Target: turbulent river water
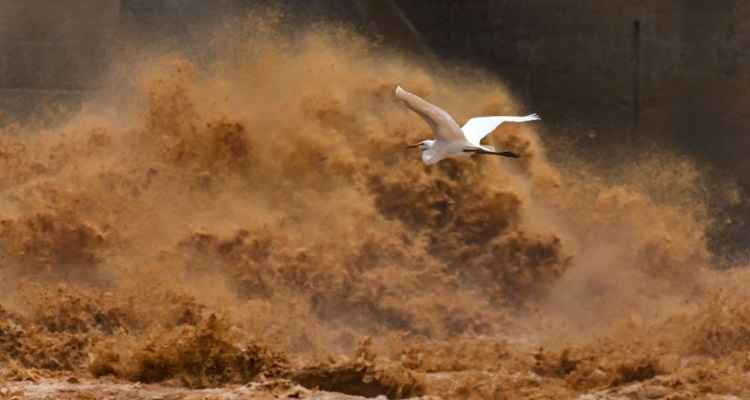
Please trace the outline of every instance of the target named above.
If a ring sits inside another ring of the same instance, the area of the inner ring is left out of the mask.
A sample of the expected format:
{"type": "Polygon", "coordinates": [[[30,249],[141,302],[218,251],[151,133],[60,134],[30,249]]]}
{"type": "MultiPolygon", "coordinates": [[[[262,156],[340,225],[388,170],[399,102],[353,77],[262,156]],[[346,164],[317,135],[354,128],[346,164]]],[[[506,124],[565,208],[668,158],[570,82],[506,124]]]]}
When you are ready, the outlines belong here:
{"type": "Polygon", "coordinates": [[[748,393],[750,306],[743,285],[744,271],[716,272],[704,234],[713,217],[702,200],[707,180],[693,161],[668,152],[639,155],[632,165],[603,173],[575,157],[575,149],[544,136],[544,124],[504,124],[488,141],[523,155],[519,160],[491,157],[444,161],[428,168],[404,145],[430,137],[429,127],[392,97],[396,83],[448,109],[460,123],[476,115],[530,114],[497,79],[463,69],[434,69],[368,41],[346,29],[316,26],[289,35],[282,20],[263,15],[228,24],[204,40],[211,57],[196,60],[177,51],[144,50],[136,62],[117,62],[103,87],[75,116],[55,125],[7,125],[0,137],[0,359],[5,379],[78,378],[173,384],[191,389],[279,379],[309,388],[369,396],[439,395],[448,398],[570,398],[589,391],[614,389],[648,381],[677,395],[748,393]],[[549,161],[544,153],[568,154],[549,161]]]}

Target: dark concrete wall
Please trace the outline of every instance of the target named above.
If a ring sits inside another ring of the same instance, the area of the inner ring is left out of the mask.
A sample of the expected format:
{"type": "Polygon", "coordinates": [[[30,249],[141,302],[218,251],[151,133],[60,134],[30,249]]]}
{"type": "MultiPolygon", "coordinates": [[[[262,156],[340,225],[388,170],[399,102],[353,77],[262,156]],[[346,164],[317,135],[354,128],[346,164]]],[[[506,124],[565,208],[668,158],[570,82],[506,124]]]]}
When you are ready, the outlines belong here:
{"type": "Polygon", "coordinates": [[[750,136],[743,134],[750,121],[746,88],[750,81],[750,3],[739,0],[670,0],[648,1],[618,0],[468,0],[360,0],[343,2],[334,0],[285,1],[255,0],[0,0],[0,90],[6,91],[1,102],[13,102],[7,91],[71,91],[91,89],[96,74],[106,68],[113,41],[120,37],[148,42],[171,37],[189,39],[200,22],[238,14],[252,4],[279,4],[289,7],[298,18],[308,19],[327,16],[352,22],[367,31],[390,35],[390,40],[424,52],[424,43],[442,58],[482,66],[506,80],[512,89],[532,108],[543,115],[551,133],[581,137],[583,147],[650,141],[668,142],[746,176],[750,185],[750,161],[744,154],[750,143],[750,136]]]}
{"type": "Polygon", "coordinates": [[[542,113],[551,131],[586,138],[605,144],[653,141],[672,144],[731,169],[739,168],[750,184],[750,161],[744,154],[750,143],[745,131],[750,122],[747,86],[750,81],[750,3],[736,0],[661,0],[657,1],[599,0],[447,1],[398,0],[399,4],[436,51],[444,58],[483,66],[507,80],[509,84],[534,110],[542,113]]]}
{"type": "Polygon", "coordinates": [[[0,85],[0,110],[12,113],[28,113],[49,102],[58,102],[77,97],[77,92],[90,89],[96,84],[93,77],[107,69],[111,40],[117,26],[120,0],[0,0],[0,85]]]}
{"type": "MultiPolygon", "coordinates": [[[[31,111],[46,99],[72,97],[95,86],[97,73],[106,69],[109,51],[121,40],[150,42],[172,38],[184,45],[201,42],[200,23],[242,13],[250,6],[269,4],[289,7],[290,15],[302,21],[327,17],[352,23],[364,32],[383,34],[387,40],[417,52],[438,54],[437,63],[458,62],[482,67],[503,79],[528,106],[528,111],[541,112],[548,134],[576,138],[579,147],[597,156],[629,162],[631,154],[646,143],[665,144],[706,160],[750,188],[750,136],[746,131],[750,123],[750,1],[734,0],[399,0],[0,0],[0,111],[31,111]]],[[[750,243],[750,222],[738,232],[750,243]]],[[[750,214],[750,204],[742,203],[734,213],[750,214]]]]}
{"type": "Polygon", "coordinates": [[[149,42],[171,37],[181,40],[192,37],[199,22],[241,13],[246,7],[258,4],[280,4],[289,7],[298,18],[309,19],[324,15],[352,22],[367,31],[391,35],[389,39],[424,52],[420,39],[444,59],[482,66],[506,80],[512,89],[534,110],[542,113],[551,133],[584,138],[584,145],[596,146],[644,139],[675,143],[687,150],[750,175],[750,161],[745,161],[744,150],[750,143],[743,129],[750,121],[744,87],[750,82],[750,3],[737,0],[662,0],[649,2],[626,0],[468,0],[359,0],[353,1],[309,0],[301,7],[298,1],[242,0],[0,0],[0,90],[76,91],[90,89],[98,72],[105,69],[113,42],[122,37],[149,42]],[[399,20],[400,12],[409,19],[406,24],[399,20]]]}
{"type": "MultiPolygon", "coordinates": [[[[503,78],[530,109],[542,113],[547,136],[561,135],[576,139],[578,149],[589,150],[592,158],[632,162],[632,155],[644,146],[655,143],[685,152],[715,167],[718,173],[738,180],[746,193],[750,193],[750,133],[750,2],[739,0],[667,0],[645,1],[621,0],[496,0],[448,1],[397,0],[402,8],[443,61],[453,60],[483,67],[503,78]]],[[[743,198],[739,203],[729,205],[717,199],[717,207],[731,219],[731,224],[717,227],[711,234],[713,244],[723,253],[745,253],[750,241],[750,203],[743,198]]]]}
{"type": "Polygon", "coordinates": [[[0,88],[77,89],[88,87],[91,83],[90,75],[107,67],[109,40],[114,32],[119,9],[119,0],[29,0],[17,1],[7,0],[0,2],[0,40],[3,50],[0,54],[0,88]]]}

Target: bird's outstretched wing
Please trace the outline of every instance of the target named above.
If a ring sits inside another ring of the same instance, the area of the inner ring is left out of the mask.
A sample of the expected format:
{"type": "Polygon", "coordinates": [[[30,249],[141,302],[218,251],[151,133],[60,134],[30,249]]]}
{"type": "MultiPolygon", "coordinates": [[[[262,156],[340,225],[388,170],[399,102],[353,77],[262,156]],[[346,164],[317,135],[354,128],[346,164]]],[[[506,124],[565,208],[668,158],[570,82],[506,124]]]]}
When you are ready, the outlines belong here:
{"type": "Polygon", "coordinates": [[[405,90],[398,85],[395,90],[396,97],[403,101],[407,107],[416,113],[426,121],[430,126],[437,140],[438,139],[451,141],[454,140],[463,140],[464,136],[459,126],[451,116],[444,110],[430,103],[416,95],[405,90]]]}
{"type": "Polygon", "coordinates": [[[478,146],[481,140],[494,130],[501,124],[505,122],[526,122],[542,119],[536,114],[531,114],[526,116],[501,116],[479,117],[473,118],[467,121],[465,125],[461,128],[468,141],[473,144],[478,146]]]}

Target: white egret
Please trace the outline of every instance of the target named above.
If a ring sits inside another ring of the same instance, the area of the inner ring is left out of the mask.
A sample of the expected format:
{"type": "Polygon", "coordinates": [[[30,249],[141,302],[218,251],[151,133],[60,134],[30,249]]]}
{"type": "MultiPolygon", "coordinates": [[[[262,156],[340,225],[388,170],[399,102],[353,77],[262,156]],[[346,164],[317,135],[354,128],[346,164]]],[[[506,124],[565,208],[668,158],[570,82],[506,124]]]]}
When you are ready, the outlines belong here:
{"type": "Polygon", "coordinates": [[[485,154],[517,158],[520,156],[510,151],[498,151],[493,147],[480,144],[481,140],[493,131],[501,124],[505,122],[527,122],[541,119],[536,113],[525,116],[494,116],[470,118],[462,128],[455,121],[446,111],[407,91],[398,86],[394,89],[396,97],[404,102],[407,107],[412,110],[425,120],[431,128],[435,136],[435,140],[426,140],[406,147],[411,148],[419,147],[422,152],[422,161],[428,165],[434,164],[445,158],[466,157],[472,154],[485,154]]]}

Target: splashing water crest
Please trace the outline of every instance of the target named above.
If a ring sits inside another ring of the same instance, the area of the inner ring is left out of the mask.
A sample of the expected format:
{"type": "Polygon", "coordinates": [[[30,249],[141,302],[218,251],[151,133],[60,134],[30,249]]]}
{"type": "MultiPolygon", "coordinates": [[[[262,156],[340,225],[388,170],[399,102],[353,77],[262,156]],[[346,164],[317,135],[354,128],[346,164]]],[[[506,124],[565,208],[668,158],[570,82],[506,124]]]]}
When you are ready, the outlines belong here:
{"type": "MultiPolygon", "coordinates": [[[[474,157],[424,168],[416,152],[404,152],[403,145],[429,137],[429,128],[392,98],[393,87],[399,83],[449,110],[461,124],[468,116],[526,113],[499,81],[481,75],[429,70],[403,56],[385,52],[346,29],[318,27],[293,36],[280,33],[280,19],[266,25],[251,17],[211,37],[212,60],[199,65],[180,54],[149,56],[123,74],[113,73],[107,91],[76,117],[50,129],[19,128],[0,136],[0,250],[2,254],[3,360],[20,368],[87,372],[143,381],[160,381],[179,376],[194,387],[246,381],[261,372],[319,384],[314,371],[297,366],[360,349],[360,362],[368,363],[387,392],[405,394],[424,391],[419,372],[529,370],[542,377],[565,377],[565,381],[536,389],[566,392],[640,380],[668,370],[660,356],[710,353],[704,343],[726,340],[718,357],[748,347],[749,339],[739,334],[731,315],[746,315],[744,302],[720,313],[721,324],[698,321],[691,331],[675,321],[717,304],[712,293],[726,278],[711,271],[705,236],[708,212],[696,189],[703,179],[696,165],[669,154],[644,155],[636,168],[604,177],[571,156],[556,164],[548,161],[536,126],[503,125],[489,142],[523,155],[519,160],[474,157]],[[400,372],[383,375],[376,365],[396,362],[400,372]],[[367,346],[356,344],[366,335],[379,338],[367,346]],[[528,360],[537,345],[551,349],[528,360]],[[688,335],[656,345],[669,335],[688,335]]],[[[494,390],[523,390],[522,383],[499,377],[494,390]]],[[[478,376],[466,375],[454,394],[458,399],[478,376]]],[[[359,393],[378,393],[379,388],[358,387],[359,393]]]]}

